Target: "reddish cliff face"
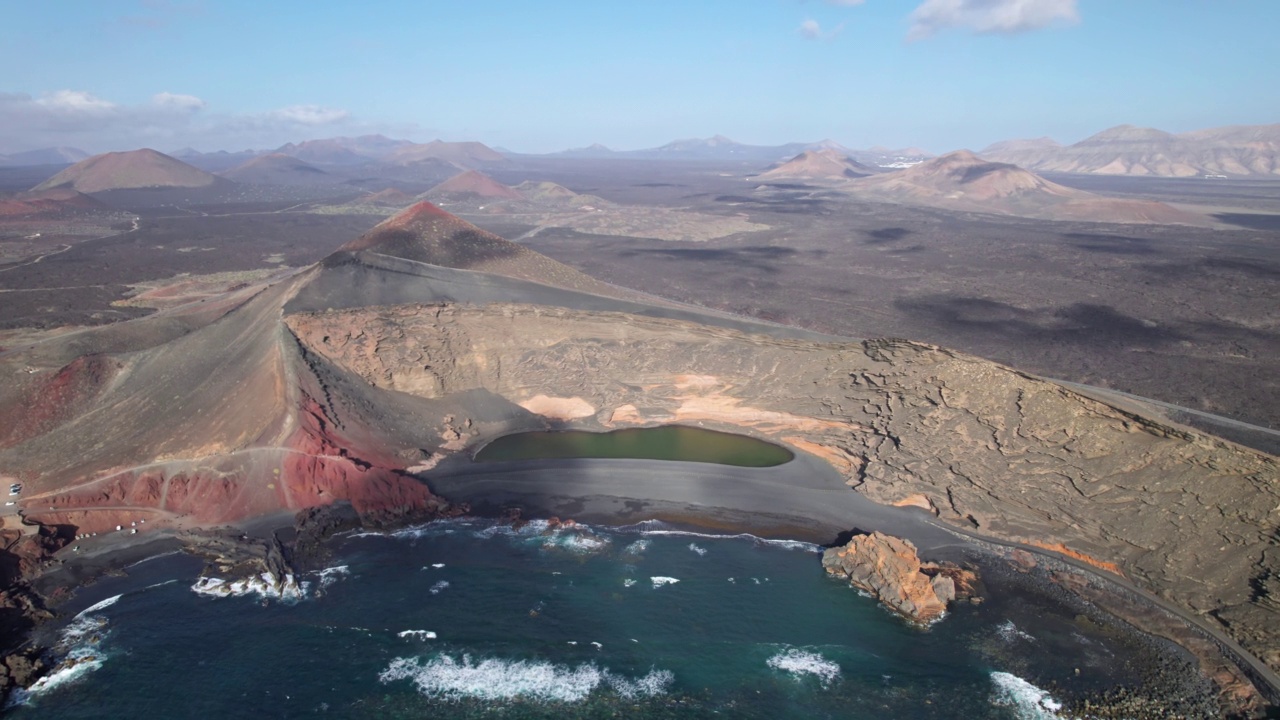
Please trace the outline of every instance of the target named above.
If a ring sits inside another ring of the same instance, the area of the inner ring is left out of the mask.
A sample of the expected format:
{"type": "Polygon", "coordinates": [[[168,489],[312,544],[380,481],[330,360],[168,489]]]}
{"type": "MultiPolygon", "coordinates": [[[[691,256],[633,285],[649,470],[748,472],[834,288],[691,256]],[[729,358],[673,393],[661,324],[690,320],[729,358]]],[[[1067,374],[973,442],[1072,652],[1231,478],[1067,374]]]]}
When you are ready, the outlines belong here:
{"type": "Polygon", "coordinates": [[[318,402],[305,396],[298,418],[300,425],[285,444],[293,451],[286,456],[283,469],[284,490],[290,510],[328,504],[338,500],[348,501],[363,516],[378,519],[439,513],[449,508],[446,502],[432,494],[425,484],[404,473],[402,467],[389,458],[359,457],[350,440],[335,431],[318,402]]]}
{"type": "Polygon", "coordinates": [[[825,550],[822,562],[829,574],[848,579],[852,585],[871,594],[885,606],[916,623],[927,624],[942,617],[949,601],[970,596],[976,578],[973,573],[957,567],[921,563],[915,546],[909,541],[877,532],[852,538],[846,546],[825,550]]]}

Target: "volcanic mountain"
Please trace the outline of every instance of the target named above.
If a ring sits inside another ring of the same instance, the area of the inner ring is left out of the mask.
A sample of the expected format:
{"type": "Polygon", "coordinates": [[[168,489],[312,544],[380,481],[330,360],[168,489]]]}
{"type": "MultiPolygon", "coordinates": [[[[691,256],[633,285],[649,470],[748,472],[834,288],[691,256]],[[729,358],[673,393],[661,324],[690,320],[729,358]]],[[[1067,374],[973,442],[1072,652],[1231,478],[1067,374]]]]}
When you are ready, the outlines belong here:
{"type": "Polygon", "coordinates": [[[758,176],[763,179],[799,178],[837,180],[868,176],[874,174],[876,170],[861,164],[837,150],[829,149],[808,150],[758,176]]]}
{"type": "Polygon", "coordinates": [[[409,141],[391,139],[379,134],[354,137],[339,137],[304,141],[299,143],[289,143],[279,148],[274,152],[287,155],[309,163],[324,165],[356,165],[383,158],[399,148],[412,145],[409,141]]]}
{"type": "Polygon", "coordinates": [[[37,191],[66,187],[85,193],[94,193],[115,190],[149,188],[205,188],[226,181],[169,156],[151,149],[141,149],[136,151],[106,153],[83,160],[63,170],[32,189],[37,191]]]}
{"type": "Polygon", "coordinates": [[[385,189],[359,199],[356,202],[363,204],[387,207],[403,208],[409,206],[415,202],[414,198],[408,194],[396,188],[385,188],[385,189]]]}
{"type": "Polygon", "coordinates": [[[1060,150],[1063,146],[1052,138],[1046,137],[1032,139],[1019,139],[1002,141],[994,143],[978,153],[982,157],[994,161],[1017,165],[1026,168],[1034,167],[1039,162],[1060,150]]]}
{"type": "Polygon", "coordinates": [[[1056,184],[1013,164],[990,162],[962,149],[900,171],[854,180],[845,187],[857,197],[904,204],[924,205],[963,211],[1009,215],[1057,220],[1080,220],[1101,222],[1209,225],[1207,218],[1179,210],[1160,202],[1113,199],[1056,184]]]}
{"type": "Polygon", "coordinates": [[[463,168],[475,168],[487,165],[506,162],[506,157],[480,142],[446,142],[438,140],[423,144],[411,144],[400,147],[384,157],[386,163],[405,165],[429,159],[446,161],[463,168]]]}
{"type": "Polygon", "coordinates": [[[507,186],[476,170],[469,170],[454,176],[425,193],[420,197],[430,200],[463,200],[490,199],[523,200],[523,196],[513,188],[507,186]]]}
{"type": "Polygon", "coordinates": [[[1103,131],[1070,146],[1054,146],[1042,141],[1008,141],[991,146],[982,154],[996,160],[1018,163],[1035,170],[1059,172],[1146,176],[1187,177],[1207,174],[1270,176],[1280,175],[1280,125],[1225,127],[1175,134],[1156,129],[1122,125],[1103,131]]]}
{"type": "Polygon", "coordinates": [[[92,197],[69,188],[64,187],[49,190],[31,191],[7,197],[0,197],[0,217],[10,218],[61,217],[111,211],[108,206],[92,197]]]}
{"type": "Polygon", "coordinates": [[[338,182],[332,175],[310,164],[291,156],[280,153],[273,153],[254,158],[245,163],[230,170],[220,173],[222,177],[238,182],[250,184],[283,185],[290,186],[328,184],[338,182]]]}
{"type": "MultiPolygon", "coordinates": [[[[660,301],[601,283],[544,256],[481,230],[427,203],[418,203],[339,249],[321,263],[289,276],[129,322],[80,330],[0,353],[0,473],[26,483],[17,507],[28,522],[68,526],[71,533],[108,533],[143,518],[140,533],[227,522],[345,502],[369,522],[458,514],[473,499],[538,508],[616,507],[617,522],[638,522],[660,511],[686,519],[714,509],[831,538],[853,526],[852,511],[870,501],[924,508],[929,514],[883,507],[871,522],[933,523],[1019,545],[1019,558],[1123,577],[1238,640],[1249,651],[1280,668],[1280,560],[1274,535],[1280,476],[1276,458],[1173,425],[1147,406],[1118,406],[978,358],[910,341],[844,339],[660,301]],[[544,482],[522,472],[479,476],[468,451],[502,434],[547,427],[602,430],[670,423],[693,424],[772,440],[796,453],[799,471],[753,470],[749,479],[688,467],[597,470],[560,468],[544,482]]],[[[999,190],[1028,180],[953,157],[954,183],[999,190]]]]}

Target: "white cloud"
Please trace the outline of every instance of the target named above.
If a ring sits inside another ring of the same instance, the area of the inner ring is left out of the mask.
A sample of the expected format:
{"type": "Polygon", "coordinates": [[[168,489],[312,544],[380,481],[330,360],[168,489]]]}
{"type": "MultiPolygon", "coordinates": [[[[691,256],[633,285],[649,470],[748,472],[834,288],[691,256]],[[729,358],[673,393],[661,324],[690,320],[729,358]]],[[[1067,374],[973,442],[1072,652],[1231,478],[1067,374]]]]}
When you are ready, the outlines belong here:
{"type": "Polygon", "coordinates": [[[866,0],[827,0],[827,3],[831,5],[842,6],[857,6],[863,4],[866,0]]]}
{"type": "Polygon", "coordinates": [[[153,95],[152,104],[158,107],[187,112],[196,112],[206,107],[207,103],[200,98],[190,95],[170,93],[166,91],[153,95]]]}
{"type": "Polygon", "coordinates": [[[1079,21],[1077,0],[926,0],[912,12],[908,38],[914,40],[930,37],[938,31],[950,28],[967,28],[978,33],[1016,33],[1044,28],[1055,23],[1074,23],[1079,21]]]}
{"type": "Polygon", "coordinates": [[[99,115],[116,111],[117,105],[82,91],[60,90],[51,93],[47,93],[33,103],[54,113],[77,114],[90,114],[99,115]]]}
{"type": "Polygon", "coordinates": [[[842,23],[829,31],[824,31],[821,26],[817,21],[810,19],[806,19],[801,24],[797,31],[804,39],[827,41],[832,40],[842,32],[844,28],[844,24],[842,23]]]}
{"type": "Polygon", "coordinates": [[[302,125],[324,125],[338,123],[349,119],[350,113],[344,110],[313,105],[298,105],[270,111],[267,115],[273,118],[302,125]]]}

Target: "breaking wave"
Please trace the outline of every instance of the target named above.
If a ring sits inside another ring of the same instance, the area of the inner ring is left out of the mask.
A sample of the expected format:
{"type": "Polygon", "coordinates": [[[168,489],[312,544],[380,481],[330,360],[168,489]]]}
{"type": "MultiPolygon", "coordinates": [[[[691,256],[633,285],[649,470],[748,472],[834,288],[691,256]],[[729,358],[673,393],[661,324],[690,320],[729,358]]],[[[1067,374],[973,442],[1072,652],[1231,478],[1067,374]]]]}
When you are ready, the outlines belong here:
{"type": "Polygon", "coordinates": [[[115,595],[92,605],[76,615],[62,631],[57,642],[51,650],[61,658],[53,669],[26,689],[15,689],[10,697],[7,707],[25,704],[32,698],[69,684],[101,667],[108,657],[101,647],[109,632],[107,618],[97,613],[113,605],[121,599],[122,595],[115,595]]]}
{"type": "Polygon", "coordinates": [[[825,688],[840,676],[841,669],[838,664],[828,660],[819,654],[795,648],[789,648],[769,658],[766,663],[769,667],[789,673],[798,678],[806,676],[815,676],[825,688]]]}
{"type": "Polygon", "coordinates": [[[406,630],[397,633],[397,636],[401,638],[410,638],[420,640],[436,639],[437,635],[434,631],[420,630],[406,630]]]}
{"type": "Polygon", "coordinates": [[[674,584],[680,582],[677,578],[661,576],[650,577],[653,588],[659,588],[666,585],[674,584]]]}
{"type": "Polygon", "coordinates": [[[318,572],[319,580],[319,588],[323,589],[328,587],[342,579],[350,575],[349,565],[342,565],[323,569],[318,572]]]}
{"type": "Polygon", "coordinates": [[[756,544],[767,545],[792,550],[798,550],[820,554],[824,548],[816,544],[797,540],[771,539],[762,538],[748,533],[726,534],[705,533],[672,528],[662,521],[650,520],[627,526],[615,528],[619,533],[637,533],[643,536],[676,536],[714,540],[748,540],[756,544]]]}
{"type": "Polygon", "coordinates": [[[1011,620],[1007,620],[996,628],[996,634],[1002,641],[1010,643],[1019,640],[1023,640],[1034,643],[1035,639],[1032,635],[1020,630],[1011,620]]]}
{"type": "Polygon", "coordinates": [[[429,697],[447,700],[475,699],[497,701],[521,699],[542,702],[580,702],[597,690],[611,691],[624,698],[632,699],[655,696],[666,692],[675,676],[667,670],[651,670],[646,676],[631,678],[614,674],[593,664],[585,664],[574,667],[539,661],[507,660],[492,658],[474,660],[467,654],[458,659],[442,654],[426,661],[416,658],[397,658],[378,676],[382,683],[410,680],[421,693],[429,697]]]}
{"type": "Polygon", "coordinates": [[[1065,720],[1065,716],[1059,714],[1062,704],[1050,696],[1048,692],[1013,674],[997,671],[989,674],[996,689],[992,701],[995,705],[1011,708],[1018,720],[1065,720]]]}
{"type": "Polygon", "coordinates": [[[306,597],[310,587],[310,582],[298,582],[293,574],[288,574],[282,579],[268,573],[230,581],[214,577],[201,577],[191,586],[191,590],[198,594],[216,597],[239,597],[249,595],[256,595],[265,599],[276,599],[288,602],[296,602],[306,597]]]}

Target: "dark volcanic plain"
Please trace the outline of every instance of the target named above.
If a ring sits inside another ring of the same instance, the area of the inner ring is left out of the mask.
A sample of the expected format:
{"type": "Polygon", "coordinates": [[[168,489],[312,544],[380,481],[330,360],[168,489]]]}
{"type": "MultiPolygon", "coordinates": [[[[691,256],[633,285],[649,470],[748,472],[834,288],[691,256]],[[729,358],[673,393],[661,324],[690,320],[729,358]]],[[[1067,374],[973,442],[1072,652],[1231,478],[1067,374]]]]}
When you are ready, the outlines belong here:
{"type": "MultiPolygon", "coordinates": [[[[909,338],[958,349],[1037,374],[1114,389],[1280,429],[1280,297],[1280,194],[1280,182],[1081,177],[1074,183],[1090,191],[1171,201],[1194,210],[1197,197],[1211,215],[1234,222],[1220,228],[1057,222],[858,202],[825,187],[771,183],[767,191],[740,176],[726,179],[708,167],[631,163],[627,169],[602,164],[596,176],[582,164],[567,170],[537,166],[524,171],[620,203],[654,203],[711,213],[742,214],[772,229],[695,244],[587,235],[563,229],[547,228],[523,240],[530,247],[607,281],[683,301],[844,336],[909,338]]],[[[477,217],[468,219],[512,238],[530,230],[477,217]]]]}

